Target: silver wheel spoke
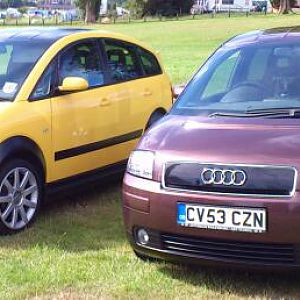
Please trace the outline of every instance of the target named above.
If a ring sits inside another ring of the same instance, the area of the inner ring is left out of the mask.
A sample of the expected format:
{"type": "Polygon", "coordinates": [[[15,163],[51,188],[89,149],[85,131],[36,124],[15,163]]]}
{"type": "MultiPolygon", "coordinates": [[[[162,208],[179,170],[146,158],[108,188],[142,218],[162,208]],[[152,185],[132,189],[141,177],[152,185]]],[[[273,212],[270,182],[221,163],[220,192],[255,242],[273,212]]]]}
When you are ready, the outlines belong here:
{"type": "Polygon", "coordinates": [[[10,215],[14,208],[13,204],[11,202],[7,207],[3,214],[2,215],[2,219],[5,220],[6,220],[9,215],[10,215]]]}
{"type": "Polygon", "coordinates": [[[24,190],[28,182],[30,173],[28,172],[30,171],[26,171],[26,172],[24,176],[20,185],[21,190],[24,190]]]}
{"type": "Polygon", "coordinates": [[[14,188],[17,189],[20,187],[20,176],[19,169],[15,169],[14,174],[14,188]]]}
{"type": "Polygon", "coordinates": [[[8,179],[6,179],[3,184],[7,189],[10,194],[12,193],[14,189],[10,182],[9,183],[8,179]]]}
{"type": "Polygon", "coordinates": [[[26,199],[23,200],[23,205],[28,207],[31,208],[36,208],[37,204],[34,202],[30,201],[26,199]]]}
{"type": "Polygon", "coordinates": [[[18,216],[18,208],[15,207],[13,210],[12,216],[12,220],[11,223],[13,228],[14,228],[17,222],[18,216]]]}
{"type": "Polygon", "coordinates": [[[1,196],[0,199],[0,203],[7,203],[12,201],[12,200],[11,196],[7,195],[8,196],[1,196]]]}
{"type": "Polygon", "coordinates": [[[19,210],[20,212],[21,217],[23,222],[26,224],[28,223],[28,220],[27,215],[23,206],[21,206],[19,210]]]}
{"type": "Polygon", "coordinates": [[[31,186],[25,190],[23,192],[23,196],[25,197],[31,194],[36,191],[37,191],[37,185],[33,185],[31,186]]]}

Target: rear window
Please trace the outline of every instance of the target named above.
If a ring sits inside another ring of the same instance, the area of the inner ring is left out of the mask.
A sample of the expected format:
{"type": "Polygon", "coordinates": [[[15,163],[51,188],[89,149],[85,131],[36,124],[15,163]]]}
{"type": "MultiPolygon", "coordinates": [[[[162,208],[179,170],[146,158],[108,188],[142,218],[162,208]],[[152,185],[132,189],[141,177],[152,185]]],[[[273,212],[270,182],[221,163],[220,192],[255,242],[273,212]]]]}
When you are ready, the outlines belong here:
{"type": "Polygon", "coordinates": [[[158,75],[162,73],[162,71],[158,62],[156,58],[153,54],[148,51],[141,48],[138,48],[138,53],[140,57],[145,74],[149,76],[158,75]]]}

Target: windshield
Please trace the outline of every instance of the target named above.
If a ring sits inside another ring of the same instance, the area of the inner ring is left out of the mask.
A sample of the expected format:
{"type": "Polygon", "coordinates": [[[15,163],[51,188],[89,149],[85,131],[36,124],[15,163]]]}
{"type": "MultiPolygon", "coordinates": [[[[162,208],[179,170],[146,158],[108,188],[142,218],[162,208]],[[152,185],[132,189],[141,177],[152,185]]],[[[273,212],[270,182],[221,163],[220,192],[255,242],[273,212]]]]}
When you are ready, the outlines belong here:
{"type": "Polygon", "coordinates": [[[203,66],[189,84],[176,103],[171,112],[177,114],[200,115],[204,115],[216,113],[246,113],[250,111],[257,110],[300,108],[300,43],[292,44],[264,44],[248,45],[244,47],[232,49],[220,48],[203,66]]]}
{"type": "Polygon", "coordinates": [[[45,43],[35,43],[31,40],[26,40],[13,42],[13,38],[1,39],[0,37],[0,100],[5,100],[10,101],[14,100],[24,81],[30,72],[37,61],[44,52],[49,46],[45,43]]]}

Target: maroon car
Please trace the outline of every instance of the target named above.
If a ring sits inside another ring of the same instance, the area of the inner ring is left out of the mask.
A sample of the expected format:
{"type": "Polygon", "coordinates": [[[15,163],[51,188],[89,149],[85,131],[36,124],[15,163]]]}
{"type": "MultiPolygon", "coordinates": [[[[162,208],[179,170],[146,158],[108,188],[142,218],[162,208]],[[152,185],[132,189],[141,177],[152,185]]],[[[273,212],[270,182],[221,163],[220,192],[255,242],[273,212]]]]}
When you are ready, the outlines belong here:
{"type": "Polygon", "coordinates": [[[235,37],[223,44],[207,61],[189,83],[167,116],[154,125],[144,136],[129,160],[123,188],[124,219],[129,239],[136,254],[141,257],[152,257],[191,263],[235,265],[258,267],[300,267],[300,182],[297,177],[300,166],[300,28],[280,28],[252,32],[235,37]]]}

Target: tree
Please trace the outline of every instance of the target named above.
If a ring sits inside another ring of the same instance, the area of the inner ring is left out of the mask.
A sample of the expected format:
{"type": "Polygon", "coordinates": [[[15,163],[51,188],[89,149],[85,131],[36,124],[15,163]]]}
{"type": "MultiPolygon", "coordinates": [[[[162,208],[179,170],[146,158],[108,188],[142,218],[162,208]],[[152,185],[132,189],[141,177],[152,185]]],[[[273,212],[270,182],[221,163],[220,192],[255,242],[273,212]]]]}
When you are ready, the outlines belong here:
{"type": "Polygon", "coordinates": [[[99,14],[101,2],[101,0],[77,0],[76,3],[77,6],[84,12],[85,20],[86,23],[93,23],[97,21],[99,14]]]}
{"type": "Polygon", "coordinates": [[[274,9],[278,10],[278,13],[281,14],[286,14],[292,11],[291,7],[293,7],[295,3],[295,0],[271,0],[271,4],[274,9]]]}
{"type": "Polygon", "coordinates": [[[291,10],[290,1],[288,0],[280,0],[280,2],[279,13],[284,14],[289,13],[291,10]]]}
{"type": "Polygon", "coordinates": [[[156,14],[160,14],[166,12],[175,12],[179,14],[185,14],[189,13],[191,8],[193,5],[194,1],[192,0],[148,0],[148,1],[145,7],[145,12],[152,15],[156,14]]]}

